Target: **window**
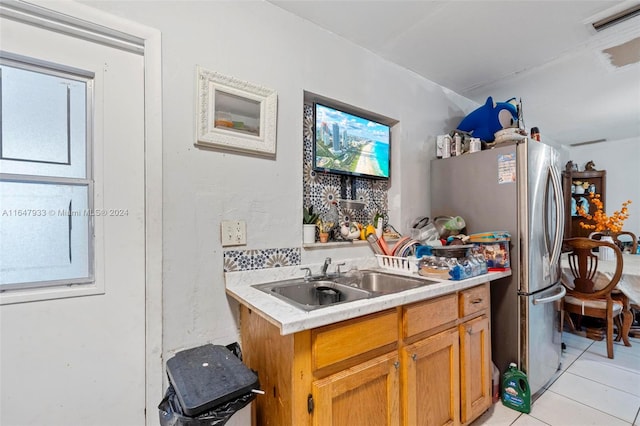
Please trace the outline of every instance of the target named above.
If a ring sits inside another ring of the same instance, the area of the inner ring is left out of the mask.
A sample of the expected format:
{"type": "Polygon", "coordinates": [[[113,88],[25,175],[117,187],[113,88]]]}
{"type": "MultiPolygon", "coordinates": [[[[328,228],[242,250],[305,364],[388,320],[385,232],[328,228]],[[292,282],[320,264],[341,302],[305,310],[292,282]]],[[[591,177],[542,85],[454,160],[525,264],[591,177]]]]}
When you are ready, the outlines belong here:
{"type": "Polygon", "coordinates": [[[91,165],[92,129],[93,73],[0,52],[0,291],[40,287],[93,283],[93,185],[91,165]]]}

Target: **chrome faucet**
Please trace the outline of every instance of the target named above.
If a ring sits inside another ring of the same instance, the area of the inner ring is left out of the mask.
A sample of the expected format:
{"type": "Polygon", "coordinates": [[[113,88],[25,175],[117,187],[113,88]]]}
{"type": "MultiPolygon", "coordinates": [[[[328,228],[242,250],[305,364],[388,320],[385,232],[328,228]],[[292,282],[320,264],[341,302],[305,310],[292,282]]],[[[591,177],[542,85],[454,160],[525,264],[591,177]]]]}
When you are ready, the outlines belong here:
{"type": "Polygon", "coordinates": [[[332,261],[331,257],[327,257],[325,260],[320,272],[318,275],[312,275],[310,268],[306,267],[299,268],[305,272],[304,279],[305,282],[316,280],[321,280],[331,278],[340,277],[341,273],[341,266],[345,266],[346,263],[344,262],[336,264],[336,272],[331,274],[327,273],[328,268],[332,261]]]}
{"type": "Polygon", "coordinates": [[[327,257],[324,262],[321,272],[321,276],[326,277],[328,267],[331,262],[331,258],[329,257],[327,257]]]}
{"type": "Polygon", "coordinates": [[[339,277],[340,277],[341,273],[341,266],[345,266],[346,264],[346,262],[344,262],[336,264],[336,271],[335,275],[339,277]]]}
{"type": "Polygon", "coordinates": [[[310,280],[312,277],[311,271],[310,268],[306,267],[304,267],[300,269],[305,271],[304,280],[305,282],[310,280]]]}

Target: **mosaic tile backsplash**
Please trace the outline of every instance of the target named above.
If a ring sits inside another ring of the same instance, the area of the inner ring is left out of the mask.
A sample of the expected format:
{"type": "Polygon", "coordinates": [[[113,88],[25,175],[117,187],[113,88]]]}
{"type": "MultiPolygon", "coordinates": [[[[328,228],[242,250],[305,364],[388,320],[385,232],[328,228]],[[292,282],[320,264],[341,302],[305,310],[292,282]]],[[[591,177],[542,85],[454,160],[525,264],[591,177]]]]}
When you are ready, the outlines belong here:
{"type": "Polygon", "coordinates": [[[301,265],[301,249],[297,247],[295,248],[280,248],[252,250],[229,250],[223,252],[224,264],[224,272],[242,271],[289,266],[301,265]]]}
{"type": "MultiPolygon", "coordinates": [[[[327,213],[334,202],[340,200],[341,188],[341,181],[338,175],[314,172],[312,164],[314,123],[313,116],[313,109],[311,105],[304,105],[303,156],[303,185],[304,207],[313,206],[315,212],[322,214],[327,213]]],[[[301,247],[281,248],[251,250],[228,250],[223,252],[224,272],[255,270],[260,269],[301,265],[301,247]]],[[[387,195],[388,181],[354,178],[355,188],[355,200],[364,203],[364,208],[360,210],[338,207],[338,211],[341,221],[366,223],[371,222],[375,214],[379,212],[383,215],[385,226],[388,221],[388,200],[387,195]]]]}

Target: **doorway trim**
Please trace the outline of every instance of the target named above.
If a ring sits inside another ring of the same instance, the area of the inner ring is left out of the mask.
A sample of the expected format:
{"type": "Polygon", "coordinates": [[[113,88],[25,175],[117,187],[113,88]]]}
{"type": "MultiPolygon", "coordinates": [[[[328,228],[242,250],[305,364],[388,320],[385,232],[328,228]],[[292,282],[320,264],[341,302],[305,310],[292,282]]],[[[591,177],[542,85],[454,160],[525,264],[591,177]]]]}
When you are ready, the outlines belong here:
{"type": "MultiPolygon", "coordinates": [[[[161,34],[159,30],[142,25],[75,2],[53,2],[45,0],[35,0],[23,1],[7,0],[2,3],[20,15],[20,19],[29,19],[30,16],[44,18],[53,26],[62,24],[70,34],[100,42],[116,39],[116,43],[122,43],[120,48],[127,50],[126,44],[133,41],[142,42],[143,46],[141,53],[144,58],[144,117],[145,133],[144,148],[145,212],[145,421],[148,426],[157,425],[157,416],[152,415],[163,395],[163,348],[162,335],[163,331],[162,282],[162,209],[163,205],[162,164],[162,89],[161,34]]],[[[134,42],[131,49],[135,49],[134,42]]]]}

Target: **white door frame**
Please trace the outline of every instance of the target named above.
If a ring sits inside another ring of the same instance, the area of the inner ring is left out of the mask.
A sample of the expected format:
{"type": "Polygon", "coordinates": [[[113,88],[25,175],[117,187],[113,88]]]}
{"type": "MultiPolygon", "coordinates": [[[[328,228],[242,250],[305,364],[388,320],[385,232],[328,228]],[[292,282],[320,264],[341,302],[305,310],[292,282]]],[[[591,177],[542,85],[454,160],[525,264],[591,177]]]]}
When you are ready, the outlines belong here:
{"type": "Polygon", "coordinates": [[[158,425],[157,407],[163,396],[162,293],[162,161],[162,121],[161,36],[160,31],[72,1],[31,0],[25,1],[9,1],[3,3],[40,8],[47,14],[53,16],[60,13],[87,23],[97,25],[144,40],[144,95],[145,139],[144,143],[145,179],[145,340],[146,426],[158,425]]]}

